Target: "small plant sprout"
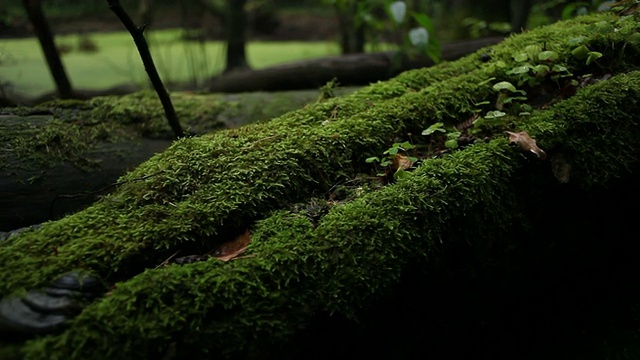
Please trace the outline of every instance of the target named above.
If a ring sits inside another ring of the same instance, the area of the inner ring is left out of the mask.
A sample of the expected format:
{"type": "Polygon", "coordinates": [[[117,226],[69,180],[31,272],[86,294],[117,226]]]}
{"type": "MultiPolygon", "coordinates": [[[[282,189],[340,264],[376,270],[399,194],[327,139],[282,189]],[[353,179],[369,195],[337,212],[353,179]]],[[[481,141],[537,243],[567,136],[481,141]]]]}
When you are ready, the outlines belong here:
{"type": "Polygon", "coordinates": [[[603,54],[599,52],[595,51],[591,51],[587,46],[583,45],[577,47],[572,51],[572,55],[579,60],[585,60],[586,64],[589,65],[596,60],[603,56],[603,54]]]}
{"type": "Polygon", "coordinates": [[[516,89],[514,85],[507,81],[503,81],[497,83],[493,85],[493,89],[499,92],[498,97],[496,101],[495,108],[498,110],[503,110],[505,104],[509,104],[516,100],[519,101],[523,101],[527,100],[525,91],[516,89]],[[524,96],[510,96],[513,94],[520,94],[524,96]]]}
{"type": "Polygon", "coordinates": [[[486,115],[485,114],[485,119],[493,119],[502,117],[506,115],[506,113],[498,110],[494,110],[496,111],[488,111],[486,115]]]}
{"type": "Polygon", "coordinates": [[[458,140],[461,134],[461,132],[457,131],[451,131],[453,132],[448,132],[446,135],[447,139],[445,142],[445,147],[449,149],[454,149],[458,148],[458,140]]]}
{"type": "Polygon", "coordinates": [[[445,133],[445,140],[444,144],[446,148],[451,149],[456,149],[458,146],[458,139],[462,133],[454,129],[447,131],[444,126],[444,123],[440,122],[437,122],[428,127],[427,129],[423,130],[422,135],[428,136],[434,134],[438,132],[441,133],[445,133]]]}
{"type": "Polygon", "coordinates": [[[560,58],[557,52],[549,50],[544,50],[538,45],[529,45],[521,52],[513,54],[512,57],[518,64],[506,73],[510,75],[515,75],[518,80],[518,86],[525,84],[531,87],[541,84],[549,74],[555,80],[560,77],[573,76],[566,67],[555,63],[560,58]]]}
{"type": "Polygon", "coordinates": [[[422,135],[426,135],[427,136],[432,134],[436,132],[441,132],[443,133],[447,131],[444,128],[444,123],[440,122],[437,122],[428,127],[427,129],[423,130],[422,135]]]}
{"type": "MultiPolygon", "coordinates": [[[[379,163],[380,166],[387,169],[391,168],[395,169],[394,178],[397,179],[401,177],[405,177],[409,175],[405,170],[409,169],[414,163],[418,161],[417,157],[411,156],[408,155],[408,151],[416,148],[416,146],[407,141],[400,143],[395,143],[388,149],[384,151],[382,157],[370,157],[366,159],[366,163],[379,163]]],[[[385,173],[378,173],[377,176],[385,176],[385,173]]]]}

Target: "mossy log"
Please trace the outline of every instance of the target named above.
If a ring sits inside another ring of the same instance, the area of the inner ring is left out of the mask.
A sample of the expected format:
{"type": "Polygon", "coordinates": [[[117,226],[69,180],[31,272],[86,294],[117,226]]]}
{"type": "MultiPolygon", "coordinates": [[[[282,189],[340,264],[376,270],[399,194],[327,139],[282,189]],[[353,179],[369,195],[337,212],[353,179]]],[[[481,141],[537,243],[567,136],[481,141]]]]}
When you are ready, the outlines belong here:
{"type": "MultiPolygon", "coordinates": [[[[86,101],[52,101],[33,108],[5,108],[0,116],[0,161],[0,231],[6,231],[58,218],[87,206],[110,190],[120,176],[170,145],[172,135],[155,94],[151,92],[141,92],[128,95],[101,97],[86,101]]],[[[199,134],[268,119],[316,101],[320,95],[317,90],[292,92],[236,94],[232,95],[175,93],[173,97],[180,119],[192,133],[199,134]]],[[[352,90],[345,88],[336,90],[338,94],[352,90]]]]}
{"type": "MultiPolygon", "coordinates": [[[[286,90],[317,88],[334,79],[343,85],[367,85],[376,81],[386,80],[404,71],[434,65],[433,59],[420,55],[405,56],[397,52],[377,52],[375,53],[363,53],[321,58],[289,63],[258,70],[246,70],[234,71],[217,76],[212,79],[209,90],[213,92],[279,91],[286,90]]],[[[476,51],[481,48],[498,43],[504,37],[490,37],[479,39],[468,40],[443,45],[441,56],[443,60],[451,61],[476,51]]]]}
{"type": "Polygon", "coordinates": [[[539,179],[553,177],[551,164],[521,153],[500,131],[466,148],[424,160],[411,175],[385,187],[363,186],[341,202],[330,203],[326,215],[314,218],[290,205],[327,194],[336,186],[371,170],[365,159],[382,153],[392,142],[439,122],[455,125],[467,122],[482,101],[495,102],[494,82],[517,80],[508,71],[517,65],[515,58],[530,44],[556,52],[556,61],[576,76],[606,69],[613,77],[579,89],[575,95],[556,98],[557,102],[526,115],[506,115],[512,130],[527,131],[548,154],[570,168],[570,183],[585,189],[608,184],[640,164],[640,139],[636,115],[640,110],[639,46],[629,42],[629,30],[638,37],[637,21],[604,14],[582,17],[511,37],[498,45],[450,63],[404,73],[390,81],[378,83],[347,96],[325,101],[263,123],[181,140],[121,178],[119,187],[86,210],[11,237],[0,245],[0,295],[5,296],[41,286],[69,271],[80,269],[92,271],[114,287],[111,292],[86,307],[62,333],[40,337],[12,347],[13,355],[31,359],[106,358],[150,358],[162,356],[255,356],[261,350],[283,342],[321,312],[356,318],[363,307],[391,289],[407,266],[437,260],[448,247],[469,244],[481,254],[503,253],[506,245],[495,242],[526,222],[522,209],[543,188],[539,179]],[[158,266],[173,253],[204,253],[250,228],[251,243],[242,257],[225,263],[214,258],[192,264],[158,266]],[[591,50],[604,55],[591,65],[573,55],[577,38],[591,50]],[[627,31],[593,31],[594,24],[615,29],[626,27],[627,31]],[[480,54],[490,53],[489,61],[480,54]]]}

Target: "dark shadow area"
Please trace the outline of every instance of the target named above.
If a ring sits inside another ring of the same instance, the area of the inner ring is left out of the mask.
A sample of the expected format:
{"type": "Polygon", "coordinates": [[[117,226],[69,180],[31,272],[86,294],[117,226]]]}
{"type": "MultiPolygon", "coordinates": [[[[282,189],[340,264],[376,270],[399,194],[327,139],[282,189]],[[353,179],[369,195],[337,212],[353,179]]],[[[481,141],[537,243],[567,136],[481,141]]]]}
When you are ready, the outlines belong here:
{"type": "Polygon", "coordinates": [[[640,248],[635,230],[638,212],[633,210],[640,197],[634,186],[639,179],[637,174],[612,182],[610,187],[584,191],[571,184],[560,185],[552,179],[542,179],[550,184],[543,193],[531,194],[532,188],[528,188],[530,200],[525,211],[532,221],[511,236],[503,252],[493,250],[497,256],[480,265],[469,246],[448,250],[442,266],[424,264],[408,269],[399,285],[392,291],[390,296],[364,312],[358,323],[335,316],[318,316],[313,323],[277,352],[266,357],[289,359],[322,359],[339,358],[398,359],[640,359],[640,302],[634,290],[637,275],[640,271],[640,248]]]}

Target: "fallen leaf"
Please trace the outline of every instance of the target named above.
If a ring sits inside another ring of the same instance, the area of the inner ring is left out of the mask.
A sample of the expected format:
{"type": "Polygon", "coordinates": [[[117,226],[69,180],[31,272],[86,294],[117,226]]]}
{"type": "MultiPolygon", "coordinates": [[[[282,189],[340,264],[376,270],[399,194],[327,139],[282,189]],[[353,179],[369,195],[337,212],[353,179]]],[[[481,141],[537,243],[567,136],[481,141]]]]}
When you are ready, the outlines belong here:
{"type": "Polygon", "coordinates": [[[415,162],[416,161],[412,161],[410,157],[399,154],[395,154],[392,160],[393,165],[396,170],[406,170],[412,167],[415,162]]]}
{"type": "Polygon", "coordinates": [[[527,132],[524,131],[516,133],[508,131],[504,132],[509,135],[509,142],[517,144],[523,151],[530,152],[534,153],[540,160],[546,160],[546,153],[541,149],[537,146],[536,141],[529,136],[527,132]]]}
{"type": "Polygon", "coordinates": [[[222,244],[217,248],[213,251],[213,257],[223,261],[228,261],[232,259],[240,254],[245,251],[250,242],[250,232],[248,228],[244,233],[240,235],[233,240],[222,244]]]}

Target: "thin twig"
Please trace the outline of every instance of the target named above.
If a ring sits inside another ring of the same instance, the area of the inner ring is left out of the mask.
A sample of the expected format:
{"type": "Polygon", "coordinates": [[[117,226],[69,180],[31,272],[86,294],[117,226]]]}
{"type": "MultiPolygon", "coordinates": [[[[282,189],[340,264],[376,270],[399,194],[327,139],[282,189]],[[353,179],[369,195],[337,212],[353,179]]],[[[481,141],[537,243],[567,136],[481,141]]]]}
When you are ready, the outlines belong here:
{"type": "Polygon", "coordinates": [[[164,266],[179,253],[180,253],[181,250],[179,250],[174,253],[168,258],[154,268],[157,269],[163,266],[164,266]]]}
{"type": "Polygon", "coordinates": [[[133,21],[126,12],[118,0],[107,0],[109,7],[120,20],[131,35],[140,55],[146,71],[153,86],[160,100],[165,112],[168,122],[177,138],[184,137],[185,133],[180,124],[169,96],[163,84],[157,71],[147,44],[143,34],[145,25],[136,27],[133,21]]]}

